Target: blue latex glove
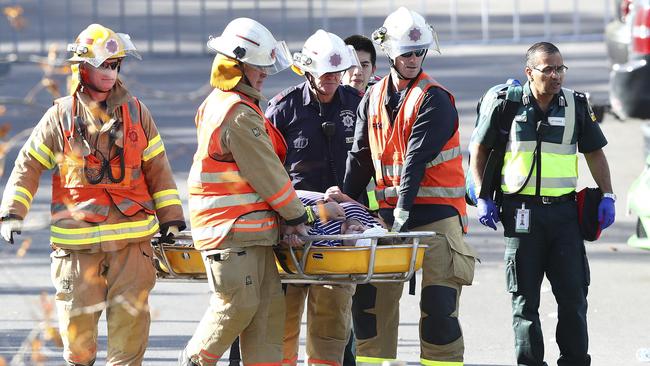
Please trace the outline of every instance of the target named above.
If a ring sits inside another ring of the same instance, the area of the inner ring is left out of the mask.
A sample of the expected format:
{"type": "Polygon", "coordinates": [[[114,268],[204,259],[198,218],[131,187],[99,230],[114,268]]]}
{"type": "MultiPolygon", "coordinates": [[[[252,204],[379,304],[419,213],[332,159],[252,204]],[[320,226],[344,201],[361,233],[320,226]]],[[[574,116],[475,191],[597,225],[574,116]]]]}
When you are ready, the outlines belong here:
{"type": "Polygon", "coordinates": [[[604,197],[599,204],[598,211],[598,219],[601,226],[601,230],[605,229],[614,223],[615,219],[615,204],[614,200],[608,197],[604,197]]]}
{"type": "Polygon", "coordinates": [[[477,202],[478,214],[479,221],[482,225],[490,227],[494,230],[498,229],[495,224],[499,222],[498,210],[495,203],[492,199],[488,199],[478,198],[477,202]]]}

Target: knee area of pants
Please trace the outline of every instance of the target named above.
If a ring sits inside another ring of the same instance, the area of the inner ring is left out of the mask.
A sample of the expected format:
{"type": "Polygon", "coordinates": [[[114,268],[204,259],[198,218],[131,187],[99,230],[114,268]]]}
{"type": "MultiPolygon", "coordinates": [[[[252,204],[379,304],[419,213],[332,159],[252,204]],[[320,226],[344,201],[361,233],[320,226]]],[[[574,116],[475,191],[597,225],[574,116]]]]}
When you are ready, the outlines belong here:
{"type": "Polygon", "coordinates": [[[422,317],[421,333],[422,339],[428,343],[439,345],[446,345],[456,340],[462,336],[461,329],[457,317],[451,315],[456,311],[456,305],[457,291],[453,288],[442,286],[433,285],[422,288],[421,305],[421,310],[426,315],[422,317]]]}
{"type": "Polygon", "coordinates": [[[375,306],[377,294],[377,288],[372,285],[366,284],[357,286],[355,295],[353,297],[352,309],[354,332],[357,339],[368,339],[377,336],[377,319],[375,315],[367,312],[367,310],[373,309],[375,306]]]}

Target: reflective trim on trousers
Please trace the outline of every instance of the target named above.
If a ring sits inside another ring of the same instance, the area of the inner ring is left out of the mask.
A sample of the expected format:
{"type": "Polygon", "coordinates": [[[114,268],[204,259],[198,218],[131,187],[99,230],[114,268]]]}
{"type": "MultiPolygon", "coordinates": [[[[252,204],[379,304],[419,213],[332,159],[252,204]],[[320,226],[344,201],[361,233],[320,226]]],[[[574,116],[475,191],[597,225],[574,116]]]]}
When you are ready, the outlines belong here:
{"type": "Polygon", "coordinates": [[[380,365],[385,361],[395,361],[395,359],[383,358],[368,357],[362,356],[356,356],[356,365],[359,366],[373,366],[380,365]]]}
{"type": "Polygon", "coordinates": [[[158,221],[154,215],[149,215],[148,219],[137,221],[113,224],[108,224],[82,228],[63,228],[51,225],[51,242],[55,244],[74,245],[80,245],[95,244],[104,241],[113,241],[133,239],[150,236],[156,233],[159,229],[158,221]]]}
{"type": "Polygon", "coordinates": [[[421,365],[428,366],[462,366],[465,364],[461,361],[439,361],[423,359],[421,357],[420,361],[421,365]]]}

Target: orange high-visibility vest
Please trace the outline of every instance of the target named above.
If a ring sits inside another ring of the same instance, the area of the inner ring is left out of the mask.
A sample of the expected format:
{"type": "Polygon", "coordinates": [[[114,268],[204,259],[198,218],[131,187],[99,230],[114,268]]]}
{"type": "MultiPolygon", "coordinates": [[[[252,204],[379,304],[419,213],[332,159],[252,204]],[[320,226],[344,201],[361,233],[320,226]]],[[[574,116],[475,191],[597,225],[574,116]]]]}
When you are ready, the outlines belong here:
{"type": "Polygon", "coordinates": [[[142,210],[149,214],[155,214],[153,199],[150,194],[141,168],[143,153],[148,145],[147,138],[140,122],[140,104],[135,97],[120,106],[122,113],[122,134],[123,158],[118,155],[110,159],[109,166],[113,179],[117,180],[124,174],[122,181],[116,182],[110,180],[107,171],[99,182],[93,184],[88,180],[98,177],[103,162],[93,154],[83,157],[81,151],[74,151],[79,149],[82,140],[75,124],[83,123],[76,118],[76,96],[68,96],[58,99],[55,103],[61,106],[62,116],[60,126],[64,134],[63,155],[53,175],[52,184],[52,203],[51,210],[53,222],[63,218],[73,218],[87,222],[100,223],[107,219],[110,205],[114,204],[126,216],[132,216],[142,210]]]}
{"type": "Polygon", "coordinates": [[[214,89],[210,96],[206,99],[199,109],[196,120],[198,141],[198,146],[189,175],[188,182],[190,217],[194,245],[198,250],[218,248],[229,232],[261,232],[275,230],[278,224],[276,215],[257,220],[237,220],[242,216],[255,211],[273,211],[281,207],[295,196],[287,195],[292,191],[291,180],[266,202],[240,174],[238,164],[230,158],[219,160],[210,155],[209,147],[215,146],[217,154],[221,155],[218,136],[212,137],[222,126],[229,111],[238,104],[242,103],[252,108],[264,119],[265,128],[271,140],[274,149],[281,161],[285,160],[287,147],[281,133],[271,124],[257,105],[247,96],[239,92],[214,89]],[[204,117],[207,106],[213,106],[210,115],[204,117]]]}
{"type": "MultiPolygon", "coordinates": [[[[376,176],[376,187],[375,191],[380,208],[391,208],[397,204],[401,176],[409,138],[426,92],[429,88],[438,87],[445,91],[454,105],[455,100],[452,94],[444,87],[422,72],[407,93],[392,124],[387,113],[385,106],[389,77],[385,78],[369,90],[369,105],[367,113],[369,143],[376,176]]],[[[458,128],[444,146],[438,156],[426,165],[424,174],[414,204],[440,204],[452,206],[457,209],[466,232],[467,224],[466,204],[464,199],[465,184],[458,128]]]]}

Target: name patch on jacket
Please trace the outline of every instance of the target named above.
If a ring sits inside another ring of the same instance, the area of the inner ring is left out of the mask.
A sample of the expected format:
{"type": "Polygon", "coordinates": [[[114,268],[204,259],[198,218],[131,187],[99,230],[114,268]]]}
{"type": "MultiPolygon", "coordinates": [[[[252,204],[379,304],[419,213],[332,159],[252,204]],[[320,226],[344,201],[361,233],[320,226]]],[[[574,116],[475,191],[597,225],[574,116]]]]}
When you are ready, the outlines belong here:
{"type": "Polygon", "coordinates": [[[565,117],[549,117],[548,120],[549,125],[554,126],[565,126],[565,117]]]}

